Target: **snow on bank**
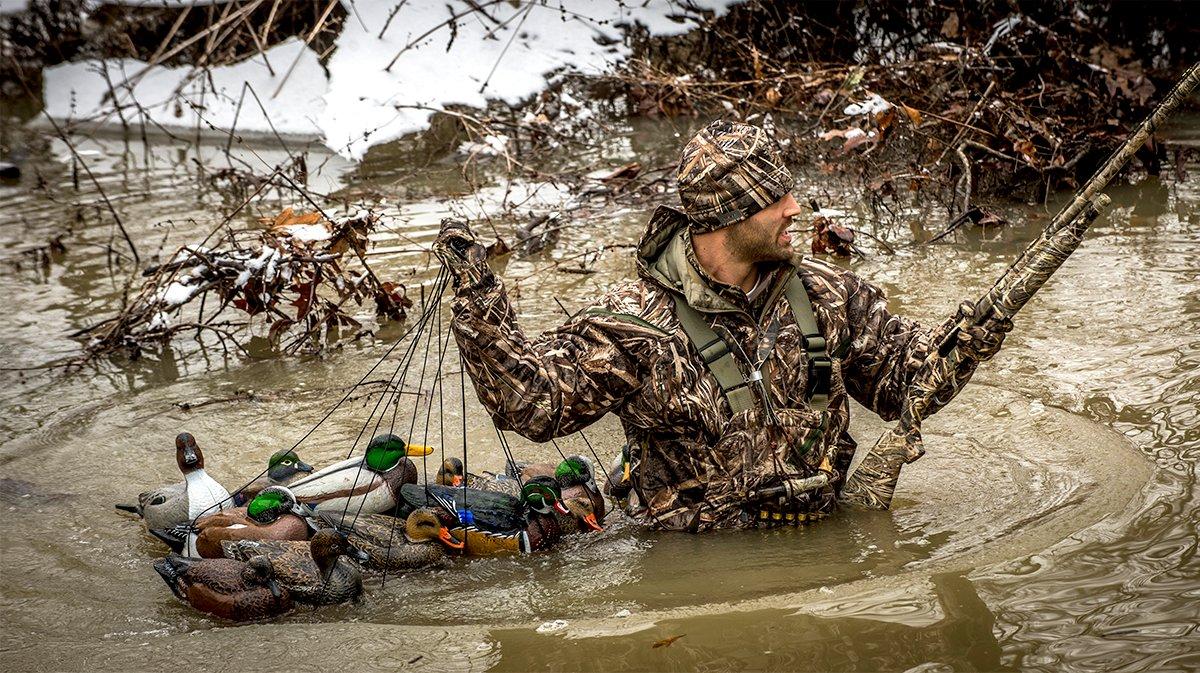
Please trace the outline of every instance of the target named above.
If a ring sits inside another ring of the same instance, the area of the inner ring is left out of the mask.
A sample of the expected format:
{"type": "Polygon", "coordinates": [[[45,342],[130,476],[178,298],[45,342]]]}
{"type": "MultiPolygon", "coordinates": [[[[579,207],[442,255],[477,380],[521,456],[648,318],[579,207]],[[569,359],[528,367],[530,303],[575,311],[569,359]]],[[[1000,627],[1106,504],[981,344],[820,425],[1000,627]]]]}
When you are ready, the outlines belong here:
{"type": "Polygon", "coordinates": [[[326,77],[315,53],[294,37],[275,46],[262,55],[233,65],[211,68],[208,77],[192,77],[191,68],[147,67],[144,62],[132,59],[95,60],[61,64],[44,70],[45,111],[56,119],[84,119],[119,125],[121,117],[113,110],[112,99],[116,99],[126,120],[135,124],[140,117],[139,106],[145,110],[148,128],[155,126],[207,129],[210,124],[220,129],[269,133],[272,125],[281,133],[314,136],[322,135],[317,120],[325,108],[326,77]],[[238,104],[246,84],[256,93],[266,109],[266,115],[248,90],[245,94],[239,113],[238,104]],[[285,82],[283,77],[294,61],[296,66],[285,82]],[[271,98],[281,82],[283,87],[278,96],[271,98]],[[271,64],[276,74],[271,74],[266,62],[271,64]]]}
{"type": "MultiPolygon", "coordinates": [[[[192,69],[156,67],[136,82],[131,95],[120,84],[146,67],[133,60],[91,61],[54,66],[45,70],[46,111],[55,118],[93,118],[119,123],[107,98],[110,80],[126,105],[136,98],[157,125],[194,128],[198,121],[192,103],[200,108],[203,121],[227,130],[233,123],[243,82],[249,82],[268,111],[265,117],[248,94],[235,124],[239,131],[269,132],[268,116],[279,133],[315,136],[344,157],[360,158],[369,147],[424,129],[434,111],[452,103],[482,108],[489,99],[516,103],[545,88],[547,75],[560,69],[595,75],[630,55],[621,38],[626,27],[638,23],[655,35],[681,34],[696,25],[697,9],[721,13],[739,0],[641,0],[623,3],[612,0],[534,0],[523,2],[492,0],[422,0],[398,3],[393,0],[343,0],[348,15],[325,73],[312,51],[294,39],[270,49],[266,55],[277,75],[270,75],[261,56],[241,63],[211,69],[215,91],[204,78],[190,77],[192,69]],[[277,95],[276,90],[298,53],[301,58],[277,95]]],[[[137,109],[125,108],[126,118],[137,118],[137,109]]]]}

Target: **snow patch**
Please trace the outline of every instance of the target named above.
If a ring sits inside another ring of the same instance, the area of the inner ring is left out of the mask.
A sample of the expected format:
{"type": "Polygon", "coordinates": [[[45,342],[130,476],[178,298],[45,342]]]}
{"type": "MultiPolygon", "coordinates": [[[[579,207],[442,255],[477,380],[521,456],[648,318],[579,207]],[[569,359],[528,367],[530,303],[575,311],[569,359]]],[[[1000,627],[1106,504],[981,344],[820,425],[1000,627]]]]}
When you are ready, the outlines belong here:
{"type": "MultiPolygon", "coordinates": [[[[853,116],[864,115],[873,115],[887,110],[891,108],[892,104],[876,94],[872,94],[868,99],[860,103],[851,104],[845,107],[843,111],[844,114],[853,116]]],[[[849,133],[846,137],[849,138],[849,133]]]]}
{"type": "MultiPolygon", "coordinates": [[[[546,88],[546,76],[567,71],[598,75],[629,56],[623,29],[638,23],[654,35],[677,35],[696,27],[700,9],[722,14],[740,0],[639,0],[635,3],[594,0],[483,3],[466,0],[398,3],[394,0],[342,0],[349,14],[325,70],[314,52],[295,38],[275,46],[264,54],[277,74],[272,77],[261,55],[234,65],[212,68],[212,77],[189,77],[190,68],[147,67],[143,62],[127,59],[62,64],[45,70],[45,110],[57,119],[85,118],[114,126],[121,123],[106,97],[113,88],[122,104],[139,101],[152,123],[170,127],[236,129],[240,132],[271,132],[271,122],[278,133],[319,137],[333,150],[351,159],[361,158],[368,148],[426,128],[433,113],[451,104],[483,108],[492,99],[515,105],[546,88]],[[265,115],[249,92],[237,114],[243,83],[251,85],[266,109],[265,115]],[[285,83],[283,78],[294,61],[297,65],[285,83]]],[[[124,114],[137,120],[137,108],[125,107],[124,114]]],[[[145,0],[146,4],[162,6],[160,0],[145,0]]],[[[563,103],[579,105],[568,97],[563,103]]]]}
{"type": "Polygon", "coordinates": [[[45,110],[52,118],[94,121],[110,125],[120,125],[120,119],[112,107],[110,98],[115,98],[123,107],[122,113],[132,125],[141,121],[136,103],[145,112],[147,126],[208,128],[209,123],[220,129],[233,129],[237,132],[271,133],[273,126],[281,134],[320,136],[322,132],[316,121],[325,108],[326,78],[314,52],[297,39],[292,38],[269,49],[265,55],[277,74],[271,75],[262,55],[236,64],[211,68],[210,77],[191,77],[191,67],[148,67],[145,62],[134,59],[91,60],[61,64],[44,69],[45,110]],[[297,66],[285,82],[283,77],[294,60],[297,66]],[[261,109],[250,91],[242,92],[248,85],[263,103],[261,109]]]}

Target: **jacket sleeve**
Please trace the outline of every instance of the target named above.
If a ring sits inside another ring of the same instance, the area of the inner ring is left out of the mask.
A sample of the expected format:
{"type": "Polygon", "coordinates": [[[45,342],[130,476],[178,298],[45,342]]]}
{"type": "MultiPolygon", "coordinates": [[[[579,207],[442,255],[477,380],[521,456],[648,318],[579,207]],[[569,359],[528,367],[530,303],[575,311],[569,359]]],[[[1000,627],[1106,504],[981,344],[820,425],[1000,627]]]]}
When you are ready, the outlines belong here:
{"type": "MultiPolygon", "coordinates": [[[[889,311],[885,294],[881,289],[848,272],[841,272],[846,292],[846,316],[850,340],[843,362],[846,387],[852,397],[887,421],[898,419],[910,382],[932,348],[949,327],[949,322],[930,328],[889,311]]],[[[955,375],[956,391],[971,378],[977,364],[974,360],[966,360],[955,375]]],[[[939,410],[946,403],[934,401],[929,413],[939,410]]]]}
{"type": "Polygon", "coordinates": [[[640,389],[645,378],[645,363],[635,353],[642,338],[637,328],[584,311],[560,327],[530,340],[521,329],[500,279],[488,289],[460,290],[453,304],[454,319],[452,329],[479,398],[500,429],[514,431],[534,441],[542,442],[578,431],[621,405],[625,399],[640,389]]]}

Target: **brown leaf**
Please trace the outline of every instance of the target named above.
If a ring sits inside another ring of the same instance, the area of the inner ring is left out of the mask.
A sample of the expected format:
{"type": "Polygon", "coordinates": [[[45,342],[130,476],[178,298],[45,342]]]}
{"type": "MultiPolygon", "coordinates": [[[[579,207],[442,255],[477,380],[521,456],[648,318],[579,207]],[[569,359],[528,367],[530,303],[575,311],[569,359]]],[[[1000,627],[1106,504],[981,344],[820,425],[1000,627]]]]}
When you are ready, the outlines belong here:
{"type": "Polygon", "coordinates": [[[889,128],[896,119],[896,111],[895,107],[889,107],[888,109],[876,114],[874,118],[877,128],[882,132],[889,128]]]}
{"type": "Polygon", "coordinates": [[[639,162],[632,162],[614,169],[612,172],[599,179],[603,182],[607,182],[621,180],[629,180],[637,176],[643,168],[639,162]]]}
{"type": "Polygon", "coordinates": [[[904,112],[914,126],[920,126],[922,120],[922,116],[919,110],[900,103],[900,107],[904,112]]]}
{"type": "Polygon", "coordinates": [[[667,647],[674,643],[677,640],[685,636],[687,634],[681,634],[679,635],[673,636],[657,641],[652,644],[652,648],[658,648],[667,647]]]}
{"type": "Polygon", "coordinates": [[[951,12],[942,25],[940,31],[943,36],[950,38],[958,37],[959,34],[960,22],[959,18],[956,12],[951,12]]]}
{"type": "Polygon", "coordinates": [[[278,215],[277,215],[272,223],[272,227],[281,227],[288,219],[292,217],[293,211],[291,208],[286,208],[278,215]]]}

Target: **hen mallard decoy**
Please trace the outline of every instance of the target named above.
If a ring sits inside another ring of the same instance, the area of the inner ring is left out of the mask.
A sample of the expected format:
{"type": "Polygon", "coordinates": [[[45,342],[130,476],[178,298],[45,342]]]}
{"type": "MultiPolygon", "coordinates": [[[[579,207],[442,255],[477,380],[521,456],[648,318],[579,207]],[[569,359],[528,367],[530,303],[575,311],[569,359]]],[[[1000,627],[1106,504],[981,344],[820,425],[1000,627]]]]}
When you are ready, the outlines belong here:
{"type": "Polygon", "coordinates": [[[362,576],[360,568],[352,561],[342,557],[347,556],[362,563],[368,560],[367,554],[350,543],[345,534],[332,529],[323,529],[316,532],[309,542],[276,541],[226,540],[222,544],[226,557],[245,560],[257,555],[263,555],[269,559],[280,584],[287,588],[294,600],[319,605],[335,604],[354,599],[362,593],[362,576]]]}
{"type": "Polygon", "coordinates": [[[435,480],[437,484],[453,487],[460,487],[465,486],[472,489],[505,493],[515,496],[519,496],[520,488],[520,480],[504,474],[497,474],[485,471],[477,475],[465,472],[463,463],[459,458],[450,457],[445,459],[435,475],[435,480]]]}
{"type": "Polygon", "coordinates": [[[295,498],[286,487],[272,486],[266,488],[245,506],[202,517],[196,523],[197,534],[195,548],[202,558],[224,558],[224,550],[221,543],[227,540],[272,540],[307,541],[312,531],[307,521],[298,514],[295,498]]]}
{"type": "Polygon", "coordinates": [[[141,493],[137,505],[118,504],[115,508],[137,514],[150,529],[166,529],[185,524],[190,524],[198,515],[217,512],[234,506],[228,491],[205,472],[203,454],[190,433],[184,432],[176,436],[176,462],[184,477],[184,481],[141,493]]]}
{"type": "Polygon", "coordinates": [[[396,572],[410,570],[440,564],[446,561],[456,552],[462,549],[463,544],[452,536],[434,509],[422,507],[414,510],[404,519],[383,515],[360,515],[339,528],[347,533],[349,541],[367,554],[366,568],[379,571],[396,572]]]}
{"type": "Polygon", "coordinates": [[[302,461],[293,449],[285,449],[275,452],[269,459],[266,473],[233,494],[236,506],[242,506],[247,504],[257,495],[270,486],[286,486],[299,479],[304,475],[313,473],[314,467],[302,461]]]}
{"type": "Polygon", "coordinates": [[[557,514],[558,520],[562,535],[570,535],[589,531],[603,532],[603,528],[597,520],[592,502],[589,498],[578,496],[564,499],[563,504],[568,511],[568,515],[557,514]]]}
{"type": "Polygon", "coordinates": [[[313,511],[331,511],[366,514],[381,513],[393,510],[399,501],[400,486],[417,483],[417,469],[408,456],[425,456],[433,451],[430,447],[408,443],[394,434],[383,434],[372,439],[363,455],[335,463],[293,483],[289,487],[300,504],[313,511]]]}
{"type": "Polygon", "coordinates": [[[274,577],[274,570],[270,560],[262,556],[255,556],[246,561],[223,559],[191,559],[173,554],[154,563],[154,568],[177,597],[200,611],[231,621],[248,621],[270,618],[288,611],[293,605],[290,594],[274,577]]]}

